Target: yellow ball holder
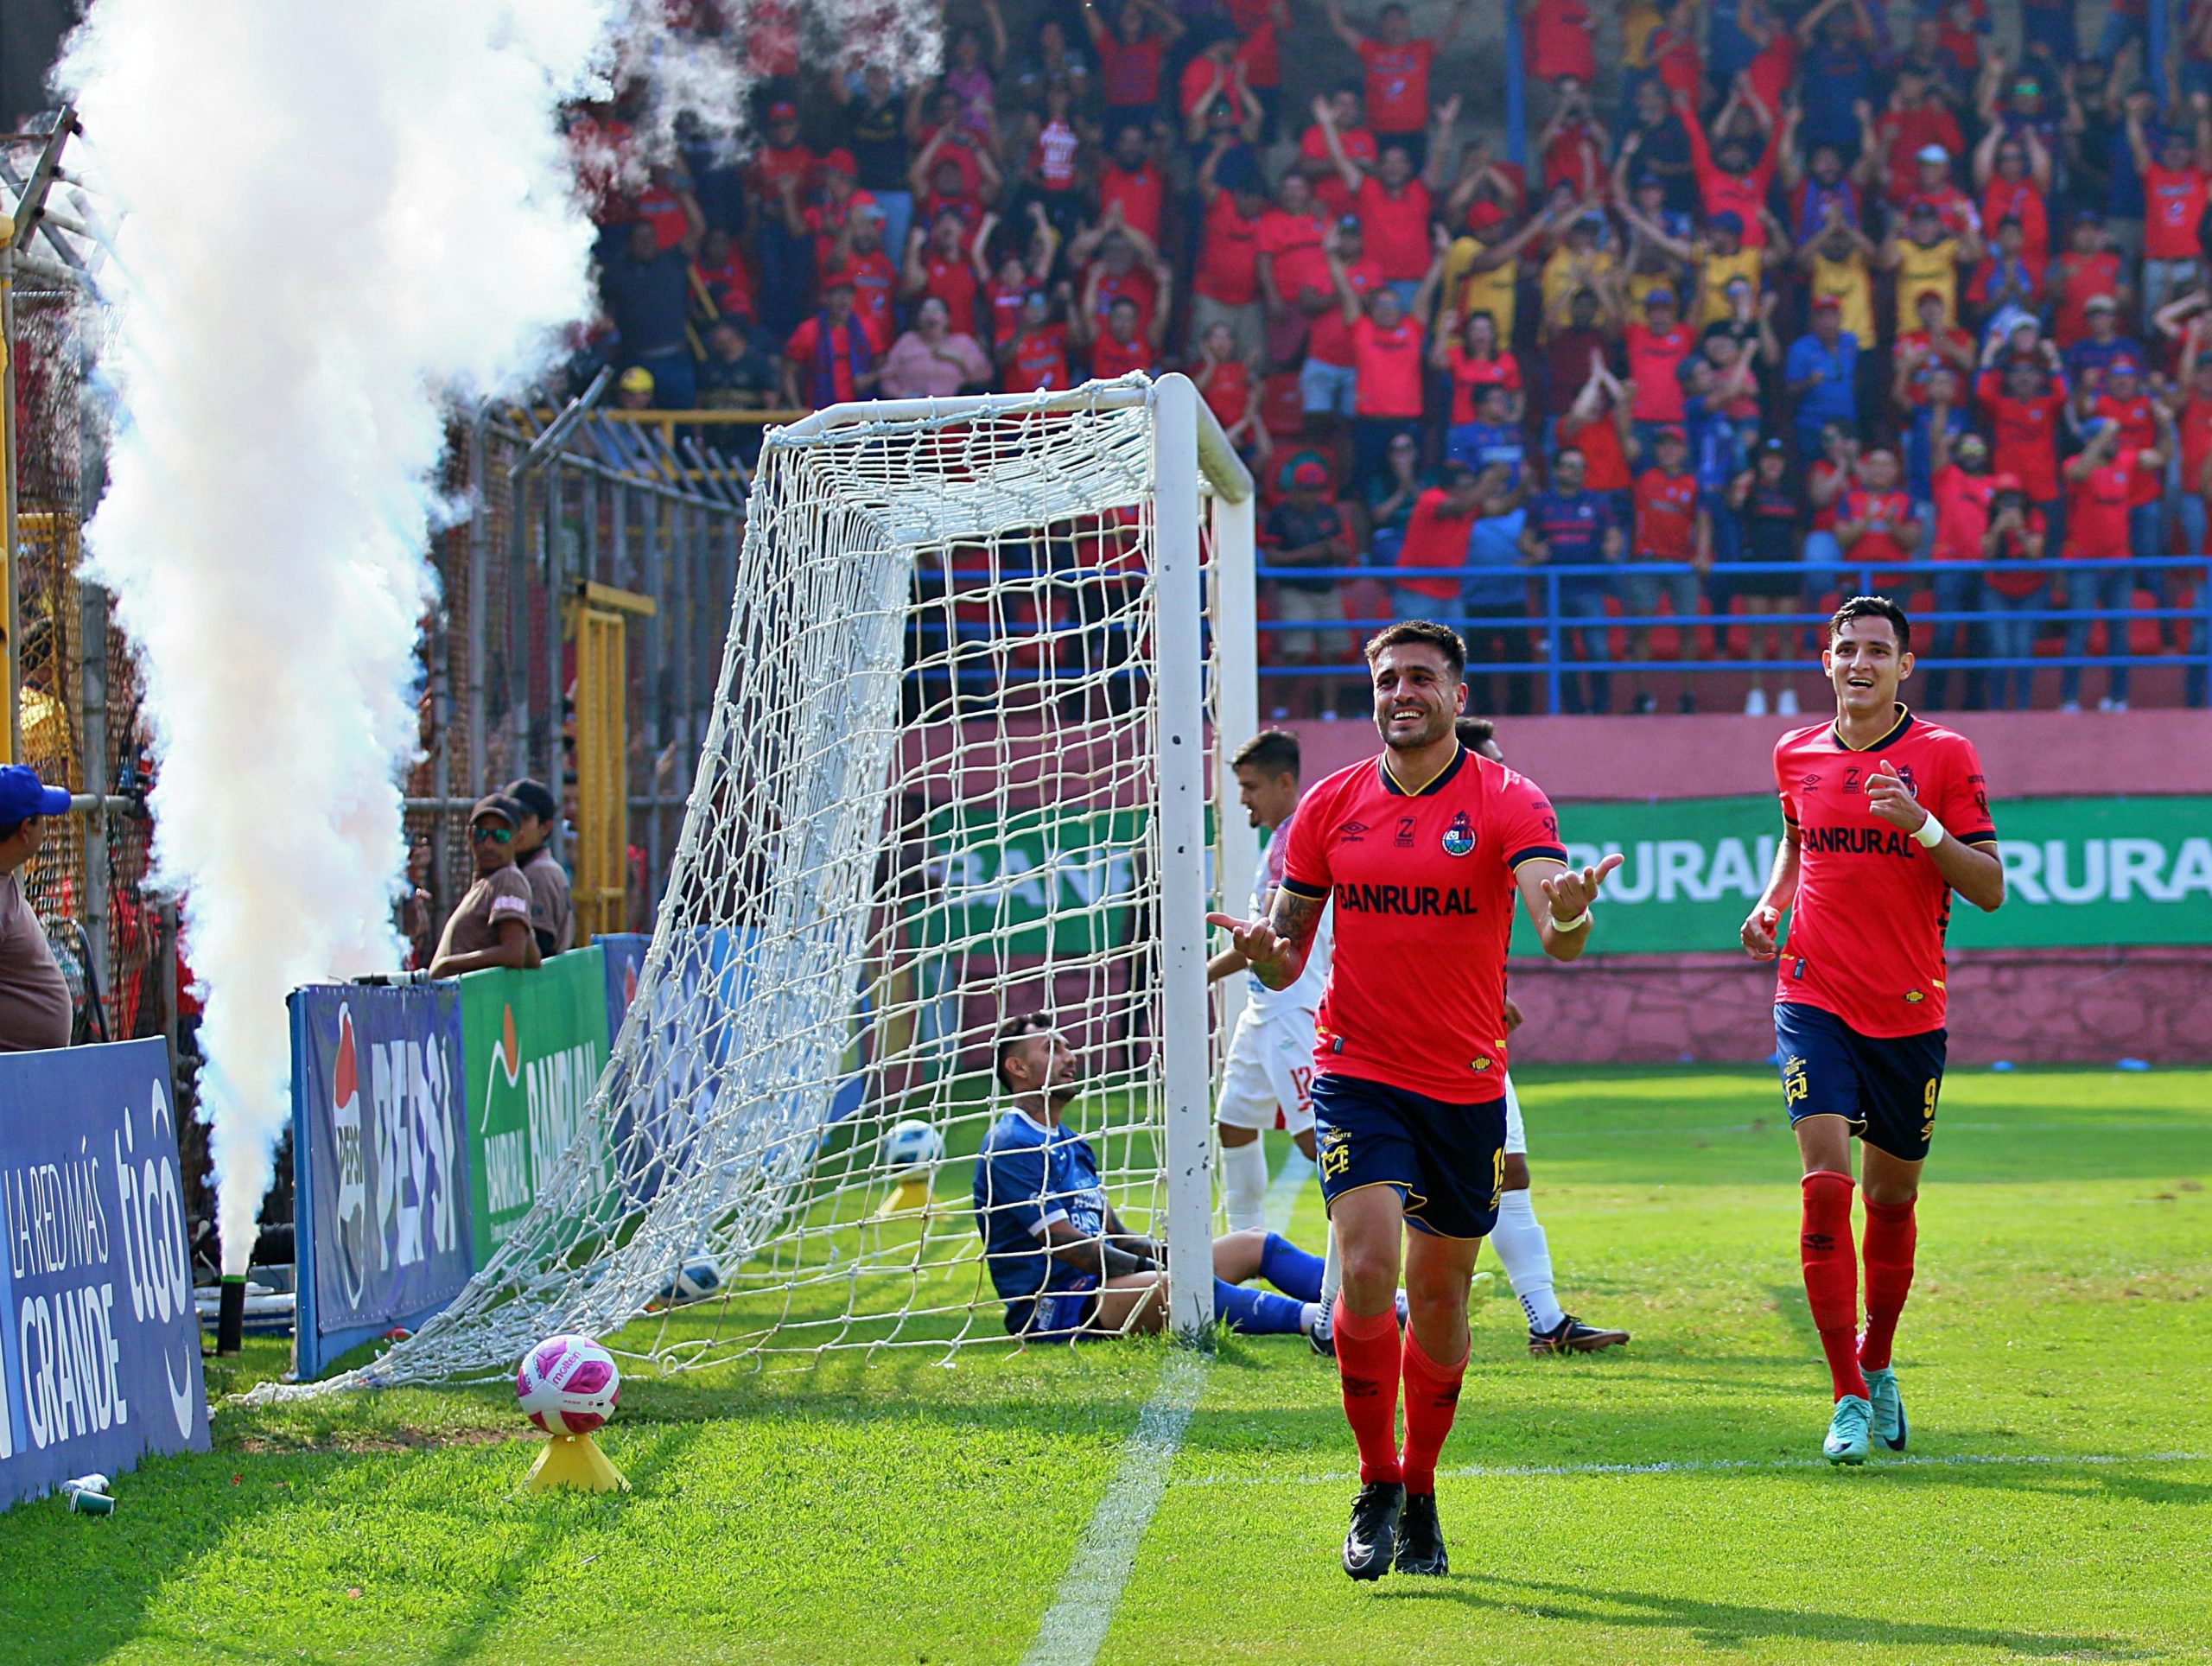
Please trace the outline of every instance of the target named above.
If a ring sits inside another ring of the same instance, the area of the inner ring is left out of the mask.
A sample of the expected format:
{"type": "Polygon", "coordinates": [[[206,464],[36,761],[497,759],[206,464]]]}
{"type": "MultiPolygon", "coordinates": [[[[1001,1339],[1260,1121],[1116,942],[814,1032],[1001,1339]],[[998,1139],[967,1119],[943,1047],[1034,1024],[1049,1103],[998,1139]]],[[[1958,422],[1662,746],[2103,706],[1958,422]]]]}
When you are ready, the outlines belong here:
{"type": "Polygon", "coordinates": [[[881,1220],[925,1215],[931,1211],[931,1188],[930,1178],[925,1174],[899,1180],[875,1212],[874,1218],[881,1220]]]}
{"type": "Polygon", "coordinates": [[[524,1491],[537,1491],[563,1487],[592,1491],[629,1491],[629,1483],[601,1451],[589,1434],[550,1435],[524,1479],[524,1491]]]}

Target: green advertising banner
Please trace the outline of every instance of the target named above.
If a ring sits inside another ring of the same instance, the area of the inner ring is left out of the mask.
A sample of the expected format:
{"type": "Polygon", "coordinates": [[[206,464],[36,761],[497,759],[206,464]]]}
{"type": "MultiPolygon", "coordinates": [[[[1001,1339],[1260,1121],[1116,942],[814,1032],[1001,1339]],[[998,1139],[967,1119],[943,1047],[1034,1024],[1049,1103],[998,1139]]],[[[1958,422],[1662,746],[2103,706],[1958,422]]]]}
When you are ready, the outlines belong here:
{"type": "MultiPolygon", "coordinates": [[[[459,979],[476,1263],[480,1268],[533,1202],[553,1165],[561,1160],[578,1132],[610,1048],[603,951],[596,945],[555,957],[533,971],[485,970],[459,979]]],[[[612,1180],[608,1153],[603,1135],[589,1147],[584,1160],[598,1164],[612,1180]]]]}
{"type": "MultiPolygon", "coordinates": [[[[2212,797],[2003,800],[1992,805],[2007,878],[2007,901],[1993,916],[1966,906],[1955,909],[1948,941],[1968,949],[2212,944],[2212,797]]],[[[1777,801],[1764,795],[1644,803],[1564,803],[1557,806],[1571,861],[1583,866],[1616,850],[1627,859],[1607,882],[1593,953],[1669,953],[1732,950],[1742,919],[1764,887],[1782,825],[1777,801]]],[[[1538,953],[1524,919],[1516,919],[1514,953],[1538,953]]]]}
{"type": "Polygon", "coordinates": [[[1145,816],[1135,809],[1070,813],[1060,810],[1019,810],[1000,819],[985,807],[940,812],[929,824],[929,887],[915,899],[910,915],[917,946],[944,947],[960,941],[991,940],[997,954],[1075,956],[1096,952],[1127,941],[1133,928],[1133,905],[1145,816]]]}

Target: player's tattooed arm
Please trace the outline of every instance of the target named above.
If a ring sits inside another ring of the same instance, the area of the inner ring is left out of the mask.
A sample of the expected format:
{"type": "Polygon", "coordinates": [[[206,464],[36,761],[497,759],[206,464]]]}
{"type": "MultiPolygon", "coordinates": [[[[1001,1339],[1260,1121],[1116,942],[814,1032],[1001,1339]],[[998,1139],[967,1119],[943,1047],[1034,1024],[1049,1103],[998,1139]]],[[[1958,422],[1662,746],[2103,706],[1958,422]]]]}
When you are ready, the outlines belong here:
{"type": "Polygon", "coordinates": [[[1208,924],[1228,930],[1235,950],[1265,987],[1279,990],[1294,982],[1303,971],[1326,900],[1303,896],[1283,885],[1275,888],[1268,919],[1248,922],[1220,912],[1207,915],[1208,924]]]}
{"type": "Polygon", "coordinates": [[[1801,849],[1800,830],[1795,823],[1785,821],[1783,837],[1778,841],[1769,881],[1760,899],[1739,928],[1739,940],[1746,952],[1757,959],[1771,960],[1778,952],[1778,936],[1782,911],[1792,906],[1798,883],[1801,849]]]}

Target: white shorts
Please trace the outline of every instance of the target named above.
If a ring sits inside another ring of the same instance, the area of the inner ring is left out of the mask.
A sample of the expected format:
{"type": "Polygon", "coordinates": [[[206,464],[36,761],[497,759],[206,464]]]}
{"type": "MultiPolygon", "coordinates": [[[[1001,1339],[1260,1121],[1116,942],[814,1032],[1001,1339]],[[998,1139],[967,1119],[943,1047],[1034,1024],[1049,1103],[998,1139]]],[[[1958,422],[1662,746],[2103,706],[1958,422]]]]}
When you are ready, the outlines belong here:
{"type": "Polygon", "coordinates": [[[1505,1080],[1505,1101],[1506,1130],[1503,1149],[1507,1154],[1526,1154],[1527,1146],[1524,1124],[1516,1093],[1509,1075],[1505,1080]]]}
{"type": "Polygon", "coordinates": [[[1230,1043],[1217,1109],[1217,1121],[1224,1125],[1261,1130],[1280,1129],[1296,1134],[1310,1130],[1314,1123],[1311,1101],[1315,1040],[1315,1014],[1311,1009],[1290,1008],[1263,1015],[1248,1004],[1240,1014],[1230,1043]]]}

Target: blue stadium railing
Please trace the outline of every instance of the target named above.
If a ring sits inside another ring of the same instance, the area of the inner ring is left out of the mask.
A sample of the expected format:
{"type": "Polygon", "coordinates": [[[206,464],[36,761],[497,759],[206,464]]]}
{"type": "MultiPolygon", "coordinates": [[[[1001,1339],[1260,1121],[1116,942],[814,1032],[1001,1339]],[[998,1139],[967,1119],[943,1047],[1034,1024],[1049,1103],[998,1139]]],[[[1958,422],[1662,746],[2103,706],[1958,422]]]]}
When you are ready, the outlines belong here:
{"type": "MultiPolygon", "coordinates": [[[[1601,565],[1458,568],[1259,566],[1260,579],[1374,581],[1387,586],[1413,579],[1522,580],[1541,587],[1542,607],[1522,616],[1471,615],[1454,600],[1440,600],[1437,618],[1455,626],[1529,633],[1562,643],[1561,632],[1586,633],[1606,650],[1605,658],[1567,658],[1559,654],[1515,662],[1482,661],[1480,673],[1543,677],[1548,711],[1563,711],[1565,681],[1593,672],[1726,673],[1805,671],[1806,654],[1783,659],[1670,658],[1642,662],[1611,657],[1608,634],[1617,628],[1673,627],[1687,622],[1675,614],[1585,616],[1563,614],[1559,597],[1562,581],[1680,574],[1695,570],[1686,564],[1624,561],[1601,565]]],[[[2174,620],[2181,654],[2085,653],[2001,658],[1916,653],[1917,672],[1993,673],[2016,669],[2183,668],[2190,704],[2204,704],[2212,655],[2212,586],[2204,582],[2205,557],[2173,557],[2152,561],[2053,558],[2036,563],[2035,571],[2058,580],[2074,571],[2107,573],[2123,564],[2139,579],[2164,571],[2194,582],[2194,605],[2113,610],[2054,606],[2005,612],[1914,610],[1915,641],[1949,649],[1957,640],[1951,626],[1984,626],[1997,620],[2034,626],[2103,620],[2111,627],[2137,620],[2174,620]]],[[[1834,564],[1730,563],[1710,567],[1704,575],[1706,590],[1739,575],[1784,574],[1800,576],[1809,596],[1892,593],[1902,600],[1930,588],[1938,574],[2022,575],[2022,564],[1923,562],[1834,564]],[[1900,574],[1905,581],[1880,589],[1874,580],[1900,574]]],[[[1688,621],[1716,631],[1770,626],[1794,632],[1826,624],[1829,614],[1825,610],[1774,614],[1707,612],[1688,621]]],[[[1365,679],[1357,658],[1317,664],[1273,664],[1263,647],[1262,678],[1365,679]]],[[[1262,620],[1262,633],[1335,629],[1296,620],[1262,620]]],[[[1356,633],[1378,629],[1391,618],[1348,616],[1344,627],[1356,633]]]]}

